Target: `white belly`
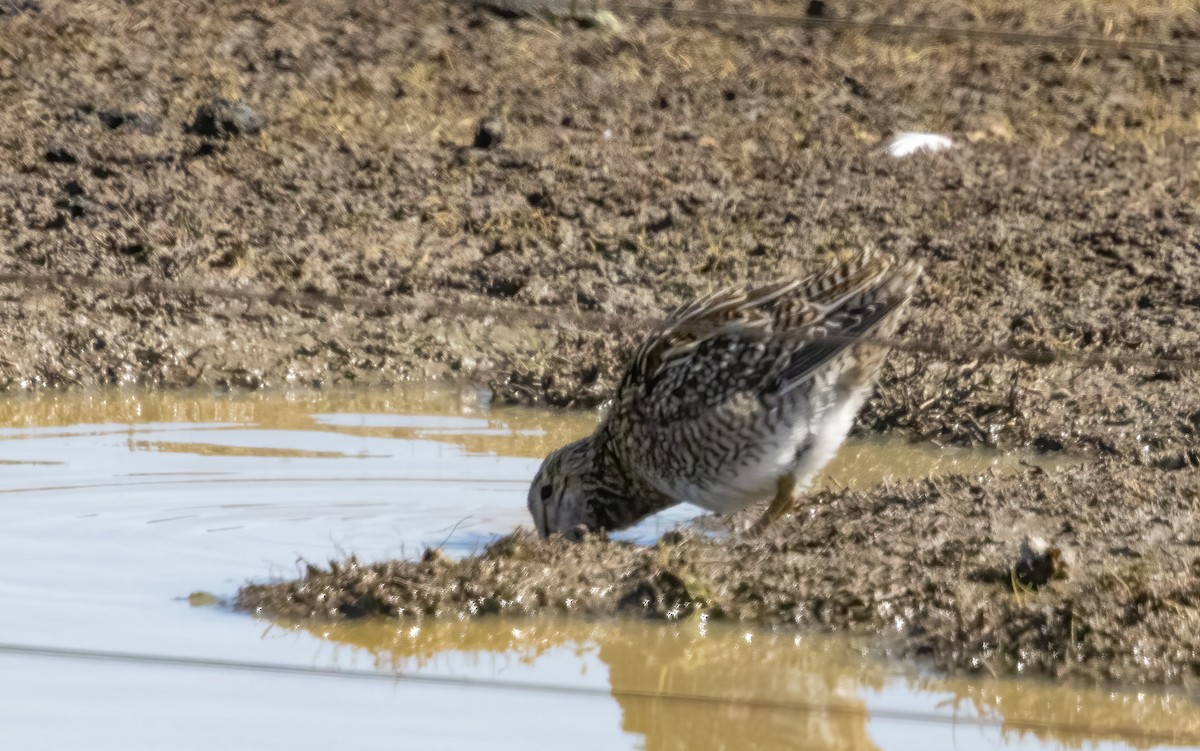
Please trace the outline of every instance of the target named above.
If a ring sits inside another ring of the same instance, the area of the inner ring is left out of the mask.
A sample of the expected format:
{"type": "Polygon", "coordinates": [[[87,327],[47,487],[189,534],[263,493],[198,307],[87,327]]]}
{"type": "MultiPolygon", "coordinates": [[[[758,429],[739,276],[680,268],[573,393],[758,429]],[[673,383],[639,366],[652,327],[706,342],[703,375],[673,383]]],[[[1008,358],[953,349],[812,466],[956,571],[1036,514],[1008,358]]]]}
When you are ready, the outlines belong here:
{"type": "Polygon", "coordinates": [[[851,429],[856,415],[869,393],[867,388],[834,405],[822,415],[818,425],[805,420],[782,426],[773,438],[765,441],[766,449],[759,461],[737,465],[722,473],[719,481],[701,487],[683,478],[673,490],[678,498],[717,513],[731,513],[774,497],[779,479],[789,473],[795,476],[797,494],[806,490],[816,476],[836,454],[851,429]],[[797,452],[807,444],[807,448],[797,456],[797,452]]]}

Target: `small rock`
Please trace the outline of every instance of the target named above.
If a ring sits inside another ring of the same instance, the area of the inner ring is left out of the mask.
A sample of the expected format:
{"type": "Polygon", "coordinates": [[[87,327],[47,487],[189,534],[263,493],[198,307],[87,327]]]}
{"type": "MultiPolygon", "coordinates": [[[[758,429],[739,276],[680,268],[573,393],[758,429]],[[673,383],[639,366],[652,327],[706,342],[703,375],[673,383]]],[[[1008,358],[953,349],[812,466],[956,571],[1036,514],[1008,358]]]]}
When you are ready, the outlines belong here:
{"type": "Polygon", "coordinates": [[[106,126],[111,129],[125,129],[150,134],[157,132],[160,120],[152,115],[142,113],[111,110],[96,112],[97,118],[106,126]]]}
{"type": "Polygon", "coordinates": [[[80,195],[75,195],[68,199],[57,201],[55,205],[57,208],[65,210],[71,219],[77,219],[85,216],[94,205],[84,197],[80,195]]]}
{"type": "Polygon", "coordinates": [[[257,133],[265,127],[265,119],[243,102],[218,98],[197,108],[193,121],[189,128],[190,132],[201,136],[226,138],[257,133]]]}
{"type": "Polygon", "coordinates": [[[121,245],[117,248],[118,252],[123,255],[128,256],[140,262],[145,262],[150,254],[150,249],[145,243],[139,242],[135,242],[121,245]]]}
{"type": "Polygon", "coordinates": [[[1035,439],[1033,446],[1038,453],[1048,453],[1061,451],[1064,447],[1063,443],[1059,440],[1049,435],[1042,435],[1035,439]]]}
{"type": "Polygon", "coordinates": [[[66,164],[76,164],[78,161],[77,156],[64,146],[52,146],[46,151],[45,156],[46,161],[51,163],[66,164]]]}
{"type": "Polygon", "coordinates": [[[854,96],[866,99],[871,99],[871,93],[867,86],[857,79],[848,75],[843,77],[843,81],[848,87],[850,91],[854,96]]]}
{"type": "Polygon", "coordinates": [[[503,142],[505,135],[505,129],[503,120],[497,116],[492,115],[481,119],[477,128],[472,146],[479,149],[490,149],[498,147],[503,142]]]}
{"type": "Polygon", "coordinates": [[[189,594],[187,598],[188,603],[193,607],[203,607],[217,605],[220,601],[216,596],[208,592],[202,591],[196,591],[189,594]]]}
{"type": "Polygon", "coordinates": [[[826,3],[824,0],[809,0],[806,10],[806,16],[810,18],[825,18],[827,10],[826,3]]]}
{"type": "Polygon", "coordinates": [[[1041,537],[1026,537],[1022,542],[1016,563],[1013,570],[1018,582],[1032,589],[1037,589],[1047,584],[1053,579],[1062,579],[1067,577],[1067,560],[1060,548],[1051,546],[1041,537]]]}

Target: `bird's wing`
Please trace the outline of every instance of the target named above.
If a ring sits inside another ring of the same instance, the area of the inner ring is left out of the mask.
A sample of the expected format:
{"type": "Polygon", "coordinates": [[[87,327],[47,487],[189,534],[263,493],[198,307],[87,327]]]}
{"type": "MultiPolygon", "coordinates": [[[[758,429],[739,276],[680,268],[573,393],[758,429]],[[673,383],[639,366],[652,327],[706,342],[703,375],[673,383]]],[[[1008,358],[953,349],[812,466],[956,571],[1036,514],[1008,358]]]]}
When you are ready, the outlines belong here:
{"type": "Polygon", "coordinates": [[[636,390],[645,396],[668,386],[677,395],[703,386],[692,381],[719,377],[736,380],[743,389],[786,392],[803,384],[823,365],[873,330],[907,299],[921,271],[914,263],[896,267],[888,256],[865,251],[847,261],[835,263],[825,271],[808,278],[748,288],[736,287],[723,289],[686,304],[672,313],[664,327],[650,336],[636,351],[620,391],[636,390]]]}

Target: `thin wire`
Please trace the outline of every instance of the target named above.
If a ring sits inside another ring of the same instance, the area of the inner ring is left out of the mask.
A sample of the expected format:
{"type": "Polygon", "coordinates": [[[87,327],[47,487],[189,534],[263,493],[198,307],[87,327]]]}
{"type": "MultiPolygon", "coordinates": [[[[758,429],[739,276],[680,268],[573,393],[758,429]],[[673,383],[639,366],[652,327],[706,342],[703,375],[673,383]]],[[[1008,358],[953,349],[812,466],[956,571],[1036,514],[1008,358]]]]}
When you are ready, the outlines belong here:
{"type": "Polygon", "coordinates": [[[95,661],[157,666],[253,672],[294,676],[411,683],[432,686],[602,698],[624,698],[695,703],[720,706],[738,706],[763,710],[835,714],[918,723],[1010,728],[1019,730],[1098,735],[1125,740],[1200,744],[1200,736],[1187,735],[1172,731],[1159,731],[1121,726],[1100,728],[1034,720],[1004,718],[1003,723],[981,717],[960,718],[932,713],[884,708],[867,710],[856,705],[777,700],[761,698],[727,697],[704,694],[633,689],[616,687],[604,688],[555,683],[544,683],[498,679],[476,679],[454,676],[394,673],[351,669],[340,669],[233,660],[70,648],[59,648],[13,643],[0,643],[0,654],[56,659],[95,661]]]}
{"type": "Polygon", "coordinates": [[[1200,55],[1200,45],[1139,39],[1126,39],[1064,34],[1030,32],[983,28],[930,26],[787,14],[751,13],[727,10],[716,10],[635,4],[616,1],[597,5],[599,9],[638,15],[660,15],[699,20],[732,21],[745,25],[764,25],[780,27],[799,27],[855,30],[873,34],[907,37],[931,37],[945,39],[961,39],[1043,47],[1090,47],[1124,50],[1167,52],[1186,55],[1200,55]]]}
{"type": "MultiPolygon", "coordinates": [[[[509,322],[522,321],[584,336],[605,336],[607,331],[575,326],[601,324],[609,328],[626,329],[632,324],[651,329],[668,324],[665,318],[629,317],[590,311],[556,310],[552,312],[516,308],[509,305],[435,302],[423,304],[415,300],[406,301],[380,296],[352,296],[313,292],[264,291],[158,281],[148,278],[132,281],[92,277],[80,274],[37,274],[8,272],[0,274],[0,284],[58,291],[65,287],[91,288],[116,293],[152,293],[178,297],[190,296],[249,302],[260,302],[276,306],[293,305],[314,308],[354,309],[428,315],[437,318],[447,318],[447,312],[482,319],[486,324],[499,315],[509,322]]],[[[988,360],[998,358],[1012,359],[1033,365],[1068,363],[1082,368],[1119,367],[1138,367],[1186,371],[1200,370],[1200,358],[1166,357],[1146,355],[1063,352],[998,345],[952,345],[933,342],[867,337],[791,334],[798,341],[847,341],[952,360],[988,360]]],[[[688,331],[699,332],[716,329],[692,322],[686,326],[688,331]]]]}

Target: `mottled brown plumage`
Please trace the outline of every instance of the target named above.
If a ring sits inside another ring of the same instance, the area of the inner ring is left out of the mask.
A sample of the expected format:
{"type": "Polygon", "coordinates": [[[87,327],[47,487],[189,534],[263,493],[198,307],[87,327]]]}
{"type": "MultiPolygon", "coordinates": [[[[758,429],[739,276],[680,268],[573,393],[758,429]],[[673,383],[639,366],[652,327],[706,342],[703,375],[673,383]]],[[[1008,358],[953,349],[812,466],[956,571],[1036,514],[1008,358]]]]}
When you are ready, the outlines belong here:
{"type": "Polygon", "coordinates": [[[763,525],[785,512],[795,496],[833,456],[870,391],[872,381],[886,354],[884,348],[863,339],[880,339],[893,332],[921,270],[912,263],[897,266],[887,255],[865,252],[812,277],[752,287],[726,288],[682,306],[636,350],[604,421],[592,435],[556,450],[545,460],[529,491],[529,509],[541,534],[619,529],[684,500],[717,512],[734,512],[758,501],[774,499],[763,525]]]}

